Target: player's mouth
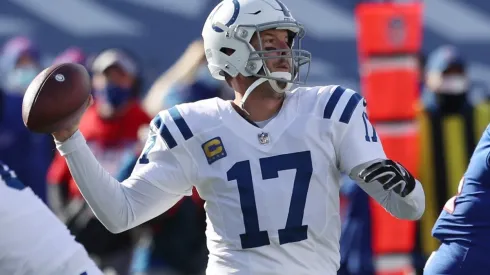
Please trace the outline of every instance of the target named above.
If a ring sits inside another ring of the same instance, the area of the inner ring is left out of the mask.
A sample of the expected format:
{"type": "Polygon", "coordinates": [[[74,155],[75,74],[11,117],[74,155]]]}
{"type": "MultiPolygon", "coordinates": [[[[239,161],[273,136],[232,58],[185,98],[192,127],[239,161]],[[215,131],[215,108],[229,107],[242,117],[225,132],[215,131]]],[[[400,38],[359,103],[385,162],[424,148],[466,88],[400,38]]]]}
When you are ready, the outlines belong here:
{"type": "Polygon", "coordinates": [[[278,71],[283,71],[288,72],[290,71],[290,67],[288,63],[284,61],[282,63],[281,61],[278,65],[274,66],[275,70],[278,71]]]}

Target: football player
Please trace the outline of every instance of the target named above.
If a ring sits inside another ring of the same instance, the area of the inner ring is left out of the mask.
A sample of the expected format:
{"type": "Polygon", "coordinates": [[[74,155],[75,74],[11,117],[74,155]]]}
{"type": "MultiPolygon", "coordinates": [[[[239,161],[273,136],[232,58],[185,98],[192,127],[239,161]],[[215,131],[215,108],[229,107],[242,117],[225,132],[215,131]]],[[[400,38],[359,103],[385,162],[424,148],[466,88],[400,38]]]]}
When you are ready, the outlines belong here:
{"type": "Polygon", "coordinates": [[[83,246],[76,242],[66,227],[33,192],[30,188],[25,186],[17,177],[14,171],[10,170],[5,164],[0,163],[0,268],[0,274],[35,275],[99,275],[103,274],[89,257],[83,246]]]}
{"type": "Polygon", "coordinates": [[[447,202],[433,228],[432,235],[442,243],[437,251],[433,252],[426,264],[423,274],[430,275],[445,274],[449,275],[464,274],[484,274],[490,271],[490,263],[487,258],[490,250],[490,218],[489,214],[490,202],[489,186],[490,182],[490,123],[482,136],[471,158],[470,162],[458,188],[458,194],[447,202]]]}
{"type": "Polygon", "coordinates": [[[235,91],[235,100],[227,101],[216,98],[177,106],[161,112],[152,121],[148,141],[131,176],[121,183],[114,179],[100,166],[90,151],[82,134],[77,131],[77,125],[53,134],[58,149],[65,158],[83,195],[99,219],[111,231],[117,233],[138,225],[166,211],[184,196],[190,195],[194,185],[206,203],[208,248],[210,252],[207,274],[217,275],[224,274],[335,274],[339,266],[339,241],[340,229],[339,206],[339,180],[342,172],[349,174],[368,193],[397,218],[416,220],[423,214],[425,204],[422,186],[402,165],[386,158],[379,139],[366,114],[366,102],[354,91],[337,86],[291,88],[292,84],[299,84],[300,70],[309,64],[311,55],[300,47],[305,31],[280,0],[225,0],[216,6],[206,20],[202,33],[208,67],[215,78],[226,81],[235,91]]]}

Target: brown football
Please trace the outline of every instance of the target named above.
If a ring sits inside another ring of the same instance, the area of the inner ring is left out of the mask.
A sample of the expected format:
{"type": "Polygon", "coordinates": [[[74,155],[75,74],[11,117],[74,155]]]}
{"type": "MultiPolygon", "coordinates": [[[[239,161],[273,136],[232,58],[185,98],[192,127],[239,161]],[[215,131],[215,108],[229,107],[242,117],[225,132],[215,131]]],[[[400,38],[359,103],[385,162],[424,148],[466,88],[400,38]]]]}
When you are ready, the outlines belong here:
{"type": "Polygon", "coordinates": [[[27,89],[23,99],[22,110],[22,117],[25,125],[29,130],[39,133],[52,133],[66,128],[72,126],[73,122],[85,111],[91,91],[91,83],[89,75],[84,66],[74,63],[64,63],[48,67],[36,76],[27,89]]]}

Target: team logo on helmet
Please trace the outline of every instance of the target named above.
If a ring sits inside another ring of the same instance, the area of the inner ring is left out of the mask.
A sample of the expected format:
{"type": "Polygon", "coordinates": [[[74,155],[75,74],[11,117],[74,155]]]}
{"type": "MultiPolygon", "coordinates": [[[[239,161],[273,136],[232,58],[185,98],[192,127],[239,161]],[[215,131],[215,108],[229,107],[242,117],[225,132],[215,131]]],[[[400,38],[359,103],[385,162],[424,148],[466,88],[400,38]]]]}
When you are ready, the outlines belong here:
{"type": "Polygon", "coordinates": [[[283,12],[285,17],[291,17],[290,11],[288,9],[280,0],[275,0],[278,4],[283,12]]]}
{"type": "MultiPolygon", "coordinates": [[[[232,0],[232,2],[234,6],[234,11],[232,16],[229,21],[224,25],[228,27],[235,23],[240,11],[240,2],[239,4],[238,0],[232,0]]],[[[209,20],[212,22],[215,14],[223,6],[224,2],[222,2],[210,16],[209,20]]],[[[212,26],[213,30],[219,33],[223,32],[225,30],[223,30],[217,26],[212,23],[212,26]]]]}

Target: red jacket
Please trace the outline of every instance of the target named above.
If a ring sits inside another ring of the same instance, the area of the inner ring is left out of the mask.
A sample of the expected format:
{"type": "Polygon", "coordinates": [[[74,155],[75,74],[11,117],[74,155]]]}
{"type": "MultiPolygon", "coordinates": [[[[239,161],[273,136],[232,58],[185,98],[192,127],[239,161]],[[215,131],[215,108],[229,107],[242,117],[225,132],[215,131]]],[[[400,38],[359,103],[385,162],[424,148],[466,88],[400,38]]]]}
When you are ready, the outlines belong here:
{"type": "MultiPolygon", "coordinates": [[[[104,120],[99,117],[96,110],[96,104],[92,105],[86,112],[82,118],[80,125],[80,129],[92,151],[103,167],[110,173],[116,173],[120,167],[120,162],[124,153],[128,150],[132,150],[138,141],[138,131],[140,127],[149,123],[151,119],[143,110],[138,101],[129,103],[128,109],[122,116],[109,120],[104,120]]],[[[68,190],[70,198],[81,196],[77,186],[71,175],[65,160],[61,155],[57,153],[48,171],[47,179],[50,184],[68,184],[68,190]]]]}

